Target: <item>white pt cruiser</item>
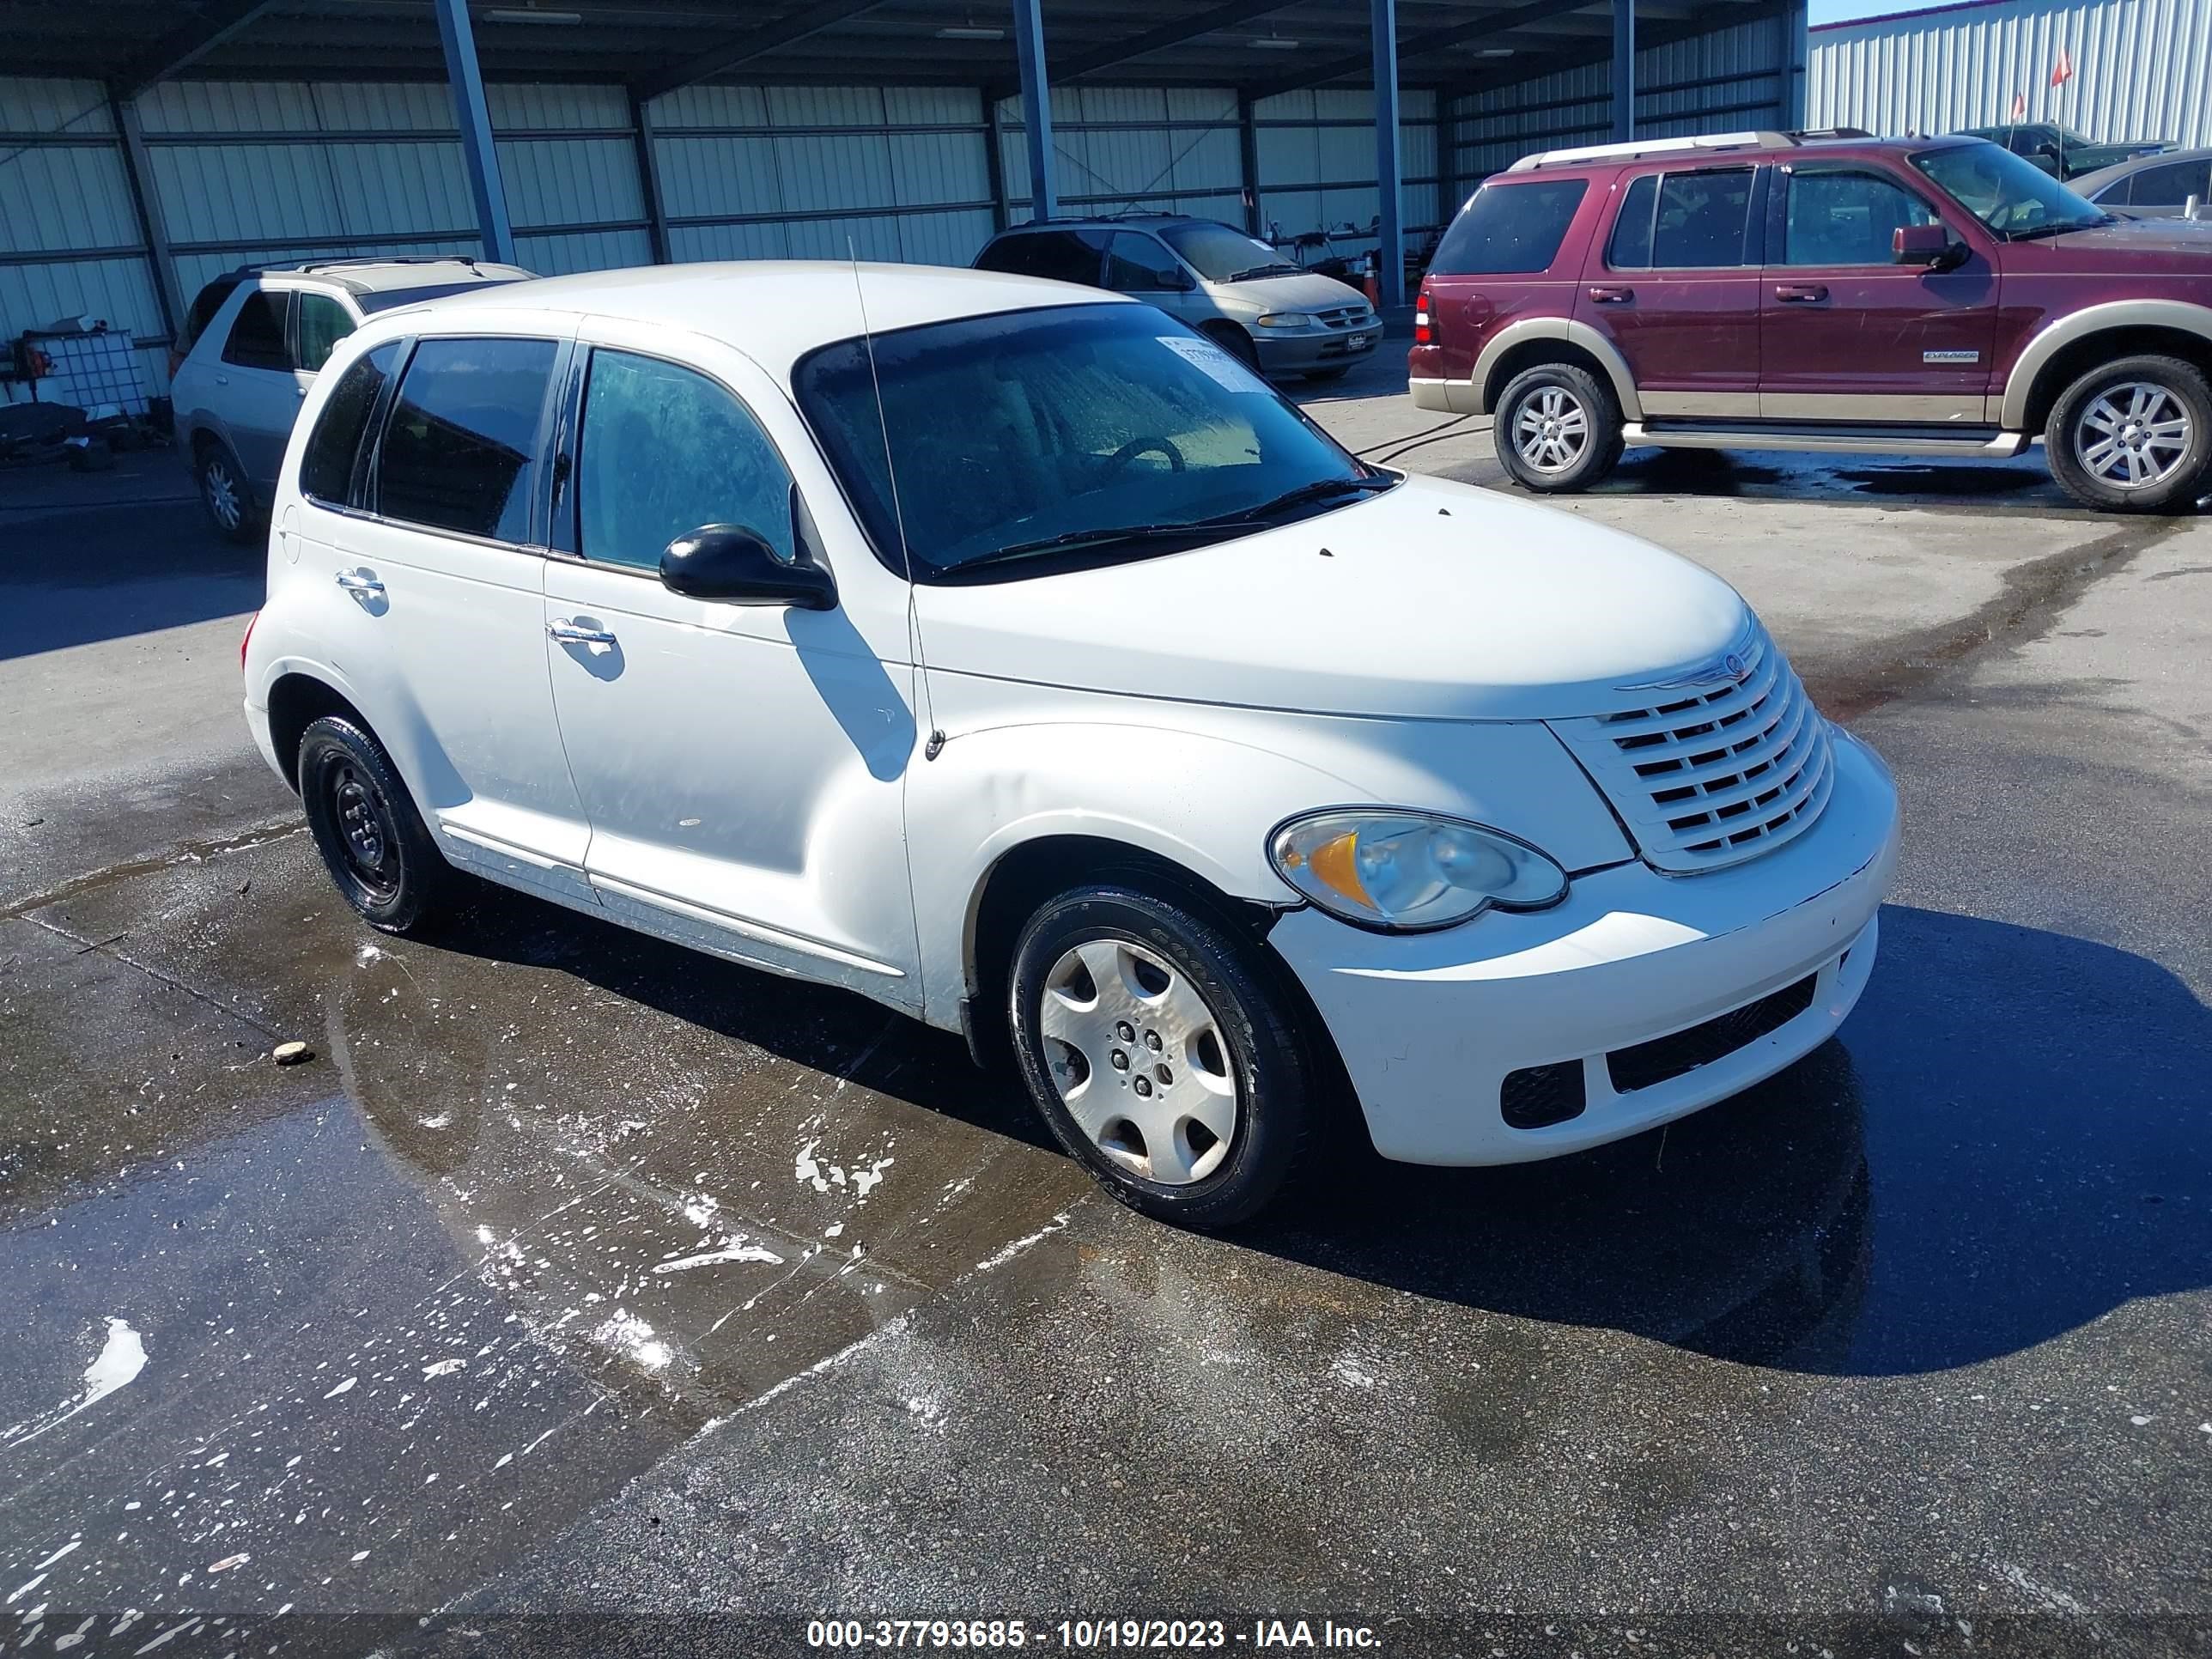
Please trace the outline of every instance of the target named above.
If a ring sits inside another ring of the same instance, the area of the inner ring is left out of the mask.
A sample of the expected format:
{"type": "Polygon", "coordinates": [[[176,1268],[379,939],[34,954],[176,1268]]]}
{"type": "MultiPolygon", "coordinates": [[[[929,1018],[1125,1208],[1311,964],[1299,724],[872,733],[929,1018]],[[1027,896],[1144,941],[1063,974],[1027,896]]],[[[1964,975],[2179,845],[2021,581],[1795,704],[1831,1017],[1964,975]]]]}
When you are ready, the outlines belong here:
{"type": "Polygon", "coordinates": [[[426,921],[461,870],[756,967],[847,988],[1013,1057],[1054,1133],[1115,1194],[1153,1215],[1214,1226],[1250,1217],[1301,1171],[1333,1113],[1355,1111],[1386,1158],[1452,1165],[1534,1160],[1634,1133],[1743,1090],[1826,1040],[1867,984],[1898,835],[1893,783],[1874,752],[1825,720],[1737,593],[1697,567],[1630,538],[1479,489],[1364,465],[1219,349],[1146,305],[1040,280],[915,268],[752,264],[613,272],[520,284],[375,316],[345,342],[307,397],[273,501],[268,601],[244,648],[247,718],[269,763],[298,792],[331,876],[371,925],[401,933],[426,921]]]}

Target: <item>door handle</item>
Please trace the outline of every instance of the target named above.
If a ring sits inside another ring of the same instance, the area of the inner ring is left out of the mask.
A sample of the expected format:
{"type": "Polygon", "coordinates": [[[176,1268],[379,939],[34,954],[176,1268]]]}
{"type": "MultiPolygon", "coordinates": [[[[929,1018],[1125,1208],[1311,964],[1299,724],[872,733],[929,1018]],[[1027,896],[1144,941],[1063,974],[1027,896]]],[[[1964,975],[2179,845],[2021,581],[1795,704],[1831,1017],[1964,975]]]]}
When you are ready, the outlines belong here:
{"type": "Polygon", "coordinates": [[[338,571],[335,580],[340,588],[352,594],[381,598],[386,592],[385,585],[368,572],[358,568],[338,571]]]}
{"type": "Polygon", "coordinates": [[[1787,303],[1814,303],[1826,301],[1829,295],[1829,289],[1824,285],[1794,285],[1785,284],[1778,286],[1775,290],[1777,300],[1787,303]]]}
{"type": "Polygon", "coordinates": [[[1593,286],[1589,290],[1589,296],[1593,302],[1598,304],[1624,304],[1632,301],[1633,291],[1632,288],[1613,286],[1593,286]]]}
{"type": "Polygon", "coordinates": [[[218,374],[214,377],[216,385],[227,386],[229,383],[228,377],[218,374]]]}
{"type": "Polygon", "coordinates": [[[617,635],[611,631],[583,626],[571,620],[561,619],[547,623],[545,630],[549,638],[564,644],[580,644],[599,646],[612,646],[617,643],[617,635]]]}

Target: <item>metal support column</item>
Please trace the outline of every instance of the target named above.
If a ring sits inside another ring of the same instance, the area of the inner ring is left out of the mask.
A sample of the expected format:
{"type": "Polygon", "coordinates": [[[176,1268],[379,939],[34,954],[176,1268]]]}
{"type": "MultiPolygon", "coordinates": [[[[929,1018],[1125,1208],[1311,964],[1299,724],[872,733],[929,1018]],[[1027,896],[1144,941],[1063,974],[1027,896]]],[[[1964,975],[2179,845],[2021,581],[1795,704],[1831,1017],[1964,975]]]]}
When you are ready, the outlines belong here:
{"type": "Polygon", "coordinates": [[[176,268],[169,249],[165,222],[144,142],[135,97],[110,95],[111,118],[123,140],[123,160],[127,184],[151,266],[156,298],[172,343],[179,340],[186,315],[186,303],[178,284],[176,268]]]}
{"type": "Polygon", "coordinates": [[[641,193],[646,211],[653,263],[673,263],[661,185],[650,100],[632,93],[629,97],[630,122],[635,146],[641,193]]]}
{"type": "Polygon", "coordinates": [[[464,157],[486,258],[496,263],[515,263],[514,240],[471,27],[465,0],[434,0],[447,69],[454,101],[464,157]]]}
{"type": "Polygon", "coordinates": [[[1613,138],[1623,143],[1635,138],[1635,30],[1634,0],[1613,0],[1613,21],[1611,85],[1612,88],[1613,138]]]}
{"type": "Polygon", "coordinates": [[[1031,220],[1041,221],[1057,216],[1058,203],[1053,164],[1054,154],[1048,79],[1040,0],[1013,0],[1017,53],[1030,183],[1031,220]]]}
{"type": "Polygon", "coordinates": [[[1405,303],[1399,102],[1395,0],[1370,0],[1379,220],[1378,295],[1383,307],[1399,307],[1405,303]]]}
{"type": "Polygon", "coordinates": [[[1256,237],[1266,233],[1260,194],[1258,148],[1255,111],[1257,103],[1249,92],[1238,93],[1238,112],[1241,173],[1247,233],[1256,237]]]}
{"type": "Polygon", "coordinates": [[[1458,135],[1457,114],[1461,95],[1457,91],[1439,91],[1437,135],[1438,227],[1448,228],[1461,204],[1457,185],[1458,135]]]}
{"type": "Polygon", "coordinates": [[[994,228],[1002,231],[1009,227],[1011,217],[1006,186],[1004,146],[1005,128],[1000,100],[988,88],[981,89],[986,113],[986,162],[994,228]]]}
{"type": "Polygon", "coordinates": [[[1790,82],[1786,94],[1786,112],[1790,130],[1802,130],[1807,125],[1808,76],[1809,58],[1808,7],[1805,0],[1795,0],[1789,9],[1785,21],[1790,43],[1790,82]]]}

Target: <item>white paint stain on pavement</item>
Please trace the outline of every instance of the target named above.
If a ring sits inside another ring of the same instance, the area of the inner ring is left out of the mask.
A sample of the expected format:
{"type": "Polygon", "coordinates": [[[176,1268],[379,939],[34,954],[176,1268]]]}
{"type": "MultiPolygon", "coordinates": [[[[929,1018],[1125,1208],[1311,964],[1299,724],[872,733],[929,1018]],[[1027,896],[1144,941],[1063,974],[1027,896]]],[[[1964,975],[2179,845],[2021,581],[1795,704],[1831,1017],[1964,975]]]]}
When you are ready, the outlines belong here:
{"type": "Polygon", "coordinates": [[[658,1262],[650,1269],[654,1275],[665,1275],[714,1265],[736,1262],[758,1262],[780,1265],[786,1260],[777,1253],[750,1242],[744,1234],[728,1235],[720,1249],[658,1262]]]}
{"type": "Polygon", "coordinates": [[[0,1439],[0,1445],[10,1449],[34,1438],[88,1408],[135,1380],[146,1366],[147,1354],[139,1334],[122,1317],[106,1319],[107,1335],[103,1347],[83,1373],[83,1389],[77,1395],[40,1416],[14,1425],[0,1439]]]}

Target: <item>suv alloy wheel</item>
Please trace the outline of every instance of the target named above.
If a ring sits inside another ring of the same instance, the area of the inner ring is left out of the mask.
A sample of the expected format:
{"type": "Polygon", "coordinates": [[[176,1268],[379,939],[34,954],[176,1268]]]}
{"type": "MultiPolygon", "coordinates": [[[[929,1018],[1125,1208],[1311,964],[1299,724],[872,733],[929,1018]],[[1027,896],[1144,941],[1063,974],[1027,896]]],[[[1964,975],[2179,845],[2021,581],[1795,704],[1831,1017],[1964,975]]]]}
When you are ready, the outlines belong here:
{"type": "Polygon", "coordinates": [[[1623,452],[1622,423],[1619,404],[1610,387],[1580,366],[1550,362],[1523,371],[1510,382],[1499,399],[1495,415],[1494,440],[1499,460],[1510,475],[1526,488],[1545,493],[1571,493],[1594,486],[1611,471],[1623,452]]]}
{"type": "Polygon", "coordinates": [[[2070,495],[2087,507],[2106,511],[2154,513],[2187,507],[2203,489],[2212,459],[2212,390],[2200,369],[2179,358],[2143,355],[2102,365],[2079,378],[2057,398],[2045,427],[2045,443],[2052,474],[2070,495]]]}

